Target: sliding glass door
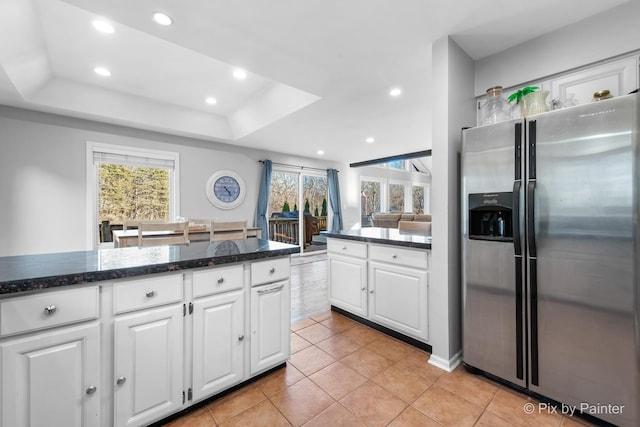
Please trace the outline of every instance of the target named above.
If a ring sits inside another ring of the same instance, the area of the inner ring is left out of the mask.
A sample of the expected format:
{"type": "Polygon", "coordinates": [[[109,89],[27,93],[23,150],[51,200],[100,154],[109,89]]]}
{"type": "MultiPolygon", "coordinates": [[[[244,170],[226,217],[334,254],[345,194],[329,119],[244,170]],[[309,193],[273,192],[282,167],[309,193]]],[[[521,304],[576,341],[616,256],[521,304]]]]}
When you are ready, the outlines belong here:
{"type": "Polygon", "coordinates": [[[319,232],[326,230],[327,218],[327,180],[326,175],[274,169],[272,174],[271,191],[268,210],[269,224],[269,239],[300,246],[301,253],[326,249],[326,242],[319,232]]]}

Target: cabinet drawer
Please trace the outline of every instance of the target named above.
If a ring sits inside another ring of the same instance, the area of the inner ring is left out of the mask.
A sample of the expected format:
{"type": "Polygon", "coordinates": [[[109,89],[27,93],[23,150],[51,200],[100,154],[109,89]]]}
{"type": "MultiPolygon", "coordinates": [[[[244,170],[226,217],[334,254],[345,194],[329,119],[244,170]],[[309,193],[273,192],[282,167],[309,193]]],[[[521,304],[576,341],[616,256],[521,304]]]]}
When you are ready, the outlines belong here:
{"type": "Polygon", "coordinates": [[[290,261],[289,256],[285,258],[278,258],[270,259],[265,261],[255,262],[251,264],[251,285],[254,286],[262,284],[281,280],[289,278],[290,274],[290,261]]]}
{"type": "Polygon", "coordinates": [[[243,287],[243,265],[224,267],[195,271],[193,274],[193,294],[194,298],[239,289],[243,287]]]}
{"type": "Polygon", "coordinates": [[[414,249],[410,249],[393,246],[383,246],[371,245],[369,250],[370,252],[370,259],[372,260],[384,262],[396,265],[402,265],[424,269],[428,269],[428,259],[427,250],[418,248],[414,249]]]}
{"type": "Polygon", "coordinates": [[[176,275],[161,276],[144,279],[132,280],[119,282],[114,285],[114,311],[116,314],[145,308],[158,306],[183,300],[182,274],[174,274],[176,275]]]}
{"type": "Polygon", "coordinates": [[[339,254],[361,258],[367,258],[367,244],[358,242],[341,239],[327,239],[327,248],[329,253],[339,254]]]}
{"type": "Polygon", "coordinates": [[[47,292],[21,297],[7,299],[0,302],[0,336],[10,335],[84,321],[99,318],[99,295],[98,286],[93,286],[61,291],[47,292]]]}

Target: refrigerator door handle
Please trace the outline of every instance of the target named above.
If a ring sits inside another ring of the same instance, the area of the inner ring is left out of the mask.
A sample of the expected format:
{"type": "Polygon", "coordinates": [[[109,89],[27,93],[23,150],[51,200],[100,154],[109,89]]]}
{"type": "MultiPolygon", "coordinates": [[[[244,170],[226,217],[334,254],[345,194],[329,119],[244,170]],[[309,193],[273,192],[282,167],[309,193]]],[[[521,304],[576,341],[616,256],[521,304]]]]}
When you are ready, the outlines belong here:
{"type": "Polygon", "coordinates": [[[531,373],[531,383],[536,386],[539,386],[539,372],[538,349],[538,325],[537,292],[537,260],[534,258],[529,258],[529,265],[530,315],[530,351],[531,373]]]}
{"type": "Polygon", "coordinates": [[[535,210],[535,206],[534,202],[536,182],[535,180],[529,180],[527,187],[527,217],[526,221],[527,225],[527,239],[529,252],[529,256],[535,258],[537,255],[537,249],[535,235],[534,216],[535,210]]]}
{"type": "Polygon", "coordinates": [[[512,205],[512,231],[514,247],[514,252],[516,256],[522,256],[522,245],[520,233],[520,197],[521,181],[518,180],[514,182],[513,189],[512,198],[513,196],[512,205]]]}
{"type": "Polygon", "coordinates": [[[523,276],[522,272],[523,260],[522,256],[515,256],[515,279],[516,317],[515,321],[516,329],[516,375],[518,379],[523,380],[524,378],[524,344],[523,321],[524,312],[523,303],[523,276]]]}

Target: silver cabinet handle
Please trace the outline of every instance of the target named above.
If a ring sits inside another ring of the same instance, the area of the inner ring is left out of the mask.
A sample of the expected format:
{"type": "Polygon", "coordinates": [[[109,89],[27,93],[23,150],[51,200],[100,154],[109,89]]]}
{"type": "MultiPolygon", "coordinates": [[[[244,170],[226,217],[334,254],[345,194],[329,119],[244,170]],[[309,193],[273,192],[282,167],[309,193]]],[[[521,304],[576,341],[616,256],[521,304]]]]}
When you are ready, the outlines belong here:
{"type": "Polygon", "coordinates": [[[90,395],[96,392],[97,389],[96,386],[91,386],[86,389],[86,394],[89,395],[90,395]]]}
{"type": "Polygon", "coordinates": [[[275,267],[272,267],[269,271],[270,275],[271,274],[275,273],[275,267]]]}
{"type": "Polygon", "coordinates": [[[121,385],[125,383],[126,381],[126,377],[122,376],[117,378],[116,384],[121,385]]]}
{"type": "Polygon", "coordinates": [[[344,246],[343,245],[342,250],[347,250],[347,248],[348,247],[344,246]]]}
{"type": "Polygon", "coordinates": [[[284,288],[284,284],[277,287],[272,288],[268,289],[264,289],[258,290],[258,294],[264,294],[276,292],[284,288]]]}
{"type": "Polygon", "coordinates": [[[242,342],[245,338],[244,334],[239,336],[238,337],[238,341],[242,342]]]}
{"type": "Polygon", "coordinates": [[[363,286],[364,287],[361,287],[362,292],[363,291],[367,288],[363,286]]]}
{"type": "Polygon", "coordinates": [[[373,288],[372,290],[369,291],[370,294],[373,294],[374,292],[373,288]]]}
{"type": "Polygon", "coordinates": [[[155,295],[155,291],[151,290],[146,292],[146,297],[150,298],[154,296],[155,295]]]}
{"type": "Polygon", "coordinates": [[[224,282],[224,278],[222,277],[220,277],[217,281],[218,284],[222,284],[224,282]]]}
{"type": "Polygon", "coordinates": [[[394,253],[392,256],[392,259],[396,259],[397,257],[396,253],[395,255],[394,253]]]}
{"type": "Polygon", "coordinates": [[[55,305],[49,305],[44,308],[44,311],[45,315],[50,316],[54,314],[56,312],[57,308],[55,305]]]}

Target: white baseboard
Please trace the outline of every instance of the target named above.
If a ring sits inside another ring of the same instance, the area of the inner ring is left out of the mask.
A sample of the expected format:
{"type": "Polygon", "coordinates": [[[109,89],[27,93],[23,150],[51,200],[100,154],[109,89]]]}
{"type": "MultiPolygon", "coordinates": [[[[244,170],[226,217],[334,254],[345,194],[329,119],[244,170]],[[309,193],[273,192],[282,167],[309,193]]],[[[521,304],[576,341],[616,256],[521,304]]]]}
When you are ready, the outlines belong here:
{"type": "Polygon", "coordinates": [[[429,359],[428,363],[433,365],[448,372],[452,372],[454,370],[461,364],[462,360],[462,351],[457,352],[451,359],[444,359],[436,356],[432,354],[429,359]]]}

